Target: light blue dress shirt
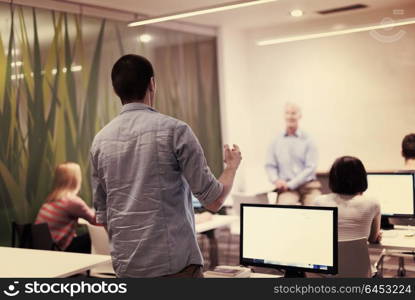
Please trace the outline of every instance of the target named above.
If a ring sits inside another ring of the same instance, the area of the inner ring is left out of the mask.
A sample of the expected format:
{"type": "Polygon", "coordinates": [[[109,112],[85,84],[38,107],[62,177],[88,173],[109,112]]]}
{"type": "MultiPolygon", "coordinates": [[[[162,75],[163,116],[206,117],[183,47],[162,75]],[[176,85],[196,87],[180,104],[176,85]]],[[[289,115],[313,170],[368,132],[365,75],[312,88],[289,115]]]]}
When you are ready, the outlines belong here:
{"type": "Polygon", "coordinates": [[[289,189],[294,190],[296,189],[305,183],[316,179],[315,171],[316,172],[318,157],[316,148],[310,137],[305,133],[303,131],[297,130],[295,135],[288,135],[285,133],[280,134],[272,143],[269,148],[265,167],[269,180],[274,184],[278,179],[286,181],[289,189]]]}
{"type": "Polygon", "coordinates": [[[202,265],[203,261],[196,237],[191,191],[204,206],[211,203],[222,194],[223,187],[210,171],[200,144],[189,126],[181,121],[159,113],[147,105],[140,103],[130,103],[123,106],[121,113],[99,132],[94,139],[91,149],[91,159],[93,190],[93,200],[98,223],[107,224],[112,258],[114,269],[118,277],[156,277],[177,273],[190,264],[202,265]]]}

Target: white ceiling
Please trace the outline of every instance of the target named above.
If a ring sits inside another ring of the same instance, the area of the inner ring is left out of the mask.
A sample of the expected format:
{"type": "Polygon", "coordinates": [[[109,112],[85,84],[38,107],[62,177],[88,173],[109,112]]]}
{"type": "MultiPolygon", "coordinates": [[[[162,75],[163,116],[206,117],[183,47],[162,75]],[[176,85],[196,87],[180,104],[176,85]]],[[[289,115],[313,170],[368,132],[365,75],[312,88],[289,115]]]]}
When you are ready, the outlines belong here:
{"type": "MultiPolygon", "coordinates": [[[[181,20],[187,22],[211,26],[231,26],[236,28],[251,29],[261,27],[266,27],[283,24],[287,25],[294,23],[311,22],[313,21],[320,22],[325,19],[335,19],[334,23],[349,24],[347,23],[355,24],[367,14],[372,16],[377,12],[380,18],[390,16],[395,9],[404,9],[406,15],[399,16],[399,18],[404,18],[414,17],[415,4],[415,0],[303,0],[277,0],[279,1],[264,4],[211,14],[188,18],[181,20]],[[368,8],[354,11],[334,14],[325,16],[315,13],[320,10],[329,9],[358,3],[368,5],[368,8]],[[305,13],[303,17],[299,18],[294,18],[289,15],[290,10],[297,9],[302,9],[305,13]]],[[[155,16],[211,6],[226,3],[234,2],[234,0],[147,0],[57,0],[63,2],[79,3],[148,15],[155,16]]]]}

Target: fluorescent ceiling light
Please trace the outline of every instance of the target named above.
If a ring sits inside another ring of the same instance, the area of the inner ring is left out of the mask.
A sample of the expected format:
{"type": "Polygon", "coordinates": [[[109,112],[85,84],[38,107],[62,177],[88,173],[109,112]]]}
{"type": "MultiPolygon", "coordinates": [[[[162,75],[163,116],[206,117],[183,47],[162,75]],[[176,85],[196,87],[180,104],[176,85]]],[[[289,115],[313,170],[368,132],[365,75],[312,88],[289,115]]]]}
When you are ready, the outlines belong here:
{"type": "Polygon", "coordinates": [[[303,11],[299,9],[295,9],[291,11],[290,14],[291,16],[295,17],[299,17],[303,16],[303,11]]]}
{"type": "Polygon", "coordinates": [[[11,65],[13,67],[22,66],[23,63],[20,61],[15,61],[17,62],[12,62],[11,65]]]}
{"type": "MultiPolygon", "coordinates": [[[[74,72],[78,72],[82,70],[82,66],[80,65],[73,65],[75,66],[71,66],[71,71],[74,72]]],[[[54,75],[56,75],[58,71],[55,67],[54,69],[52,69],[51,73],[54,75]]],[[[65,73],[67,72],[67,68],[65,66],[62,70],[64,74],[65,73]]]]}
{"type": "Polygon", "coordinates": [[[178,12],[173,14],[158,16],[145,19],[128,24],[129,27],[139,26],[144,25],[162,22],[184,18],[200,15],[218,12],[228,10],[251,6],[256,5],[268,3],[278,1],[276,0],[252,0],[248,1],[241,1],[233,2],[216,6],[207,7],[189,11],[178,12]]]}
{"type": "Polygon", "coordinates": [[[370,26],[360,27],[341,30],[325,32],[321,33],[310,34],[297,36],[282,38],[278,38],[266,40],[258,41],[257,44],[259,46],[264,46],[297,41],[313,39],[328,37],[348,34],[368,31],[380,29],[384,29],[402,26],[413,24],[415,24],[415,18],[411,18],[384,24],[378,24],[370,26]]]}
{"type": "Polygon", "coordinates": [[[149,34],[143,34],[138,37],[138,41],[142,42],[143,43],[148,43],[154,38],[149,34]]]}
{"type": "Polygon", "coordinates": [[[72,66],[71,69],[72,72],[77,72],[82,70],[82,66],[80,65],[74,65],[76,66],[72,66]]]}

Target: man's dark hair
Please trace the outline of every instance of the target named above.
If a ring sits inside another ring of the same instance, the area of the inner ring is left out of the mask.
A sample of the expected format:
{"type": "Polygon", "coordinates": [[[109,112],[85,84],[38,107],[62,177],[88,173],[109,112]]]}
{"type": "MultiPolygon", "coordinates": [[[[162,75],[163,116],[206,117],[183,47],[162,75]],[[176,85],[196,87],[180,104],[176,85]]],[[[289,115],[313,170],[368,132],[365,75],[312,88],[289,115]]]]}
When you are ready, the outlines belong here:
{"type": "Polygon", "coordinates": [[[339,194],[351,195],[355,195],[359,193],[362,193],[367,190],[368,185],[367,180],[367,174],[365,168],[363,164],[358,158],[349,156],[344,156],[337,159],[333,164],[330,170],[329,177],[329,186],[332,192],[339,194]]]}
{"type": "Polygon", "coordinates": [[[405,159],[415,159],[415,134],[409,134],[405,136],[402,142],[402,154],[405,159]]]}
{"type": "Polygon", "coordinates": [[[122,104],[143,100],[146,94],[151,79],[154,75],[153,67],[148,59],[138,55],[130,54],[121,57],[114,65],[112,69],[111,76],[113,87],[116,93],[120,97],[122,104]]]}

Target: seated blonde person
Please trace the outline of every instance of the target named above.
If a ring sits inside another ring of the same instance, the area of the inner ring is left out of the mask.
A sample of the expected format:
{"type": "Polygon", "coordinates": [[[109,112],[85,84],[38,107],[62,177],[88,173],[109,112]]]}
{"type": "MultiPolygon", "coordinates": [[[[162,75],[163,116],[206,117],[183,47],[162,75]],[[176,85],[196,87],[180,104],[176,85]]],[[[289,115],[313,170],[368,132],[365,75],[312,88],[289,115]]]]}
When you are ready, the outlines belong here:
{"type": "Polygon", "coordinates": [[[370,243],[379,243],[381,236],[380,225],[381,221],[380,204],[374,199],[367,197],[363,194],[366,190],[368,185],[366,171],[361,161],[357,158],[349,156],[345,156],[337,159],[332,166],[329,175],[329,187],[333,193],[317,197],[314,202],[314,205],[321,206],[338,207],[338,240],[340,241],[367,238],[370,243]]]}
{"type": "Polygon", "coordinates": [[[76,235],[76,226],[79,217],[85,219],[92,224],[96,224],[95,219],[95,214],[91,208],[87,206],[85,202],[77,195],[81,186],[81,170],[79,164],[69,162],[58,165],[55,171],[53,189],[46,199],[46,201],[39,210],[35,223],[47,223],[51,232],[52,238],[61,250],[71,252],[90,253],[91,241],[88,234],[76,235]]]}

